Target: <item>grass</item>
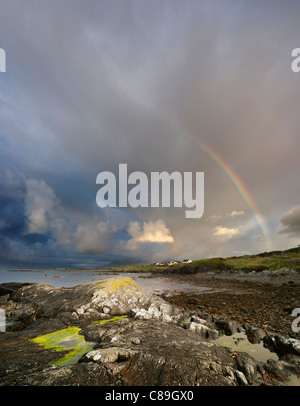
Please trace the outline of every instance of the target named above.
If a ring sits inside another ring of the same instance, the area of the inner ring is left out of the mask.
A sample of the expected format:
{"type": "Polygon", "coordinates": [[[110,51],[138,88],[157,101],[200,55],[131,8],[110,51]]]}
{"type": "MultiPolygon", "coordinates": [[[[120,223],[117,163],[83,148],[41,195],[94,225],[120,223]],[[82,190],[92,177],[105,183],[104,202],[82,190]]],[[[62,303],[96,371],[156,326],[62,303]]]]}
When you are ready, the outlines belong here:
{"type": "Polygon", "coordinates": [[[160,266],[152,264],[149,264],[145,265],[133,265],[121,266],[108,269],[111,271],[126,272],[150,272],[161,271],[169,267],[167,266],[160,266]]]}
{"type": "Polygon", "coordinates": [[[233,268],[231,269],[242,269],[265,270],[263,269],[276,270],[282,268],[291,268],[296,270],[300,270],[300,247],[299,247],[284,251],[274,251],[267,253],[263,253],[255,255],[244,257],[236,257],[226,258],[227,264],[233,268]]]}
{"type": "Polygon", "coordinates": [[[190,263],[186,264],[181,263],[170,266],[159,266],[154,264],[144,265],[136,265],[122,266],[109,269],[113,271],[124,272],[160,272],[168,269],[172,271],[181,268],[186,267],[193,271],[190,273],[213,271],[218,271],[220,272],[228,270],[261,271],[269,269],[270,270],[277,270],[281,268],[290,268],[300,271],[300,247],[296,247],[285,251],[276,251],[260,253],[260,254],[237,257],[219,258],[221,257],[196,260],[190,263]]]}

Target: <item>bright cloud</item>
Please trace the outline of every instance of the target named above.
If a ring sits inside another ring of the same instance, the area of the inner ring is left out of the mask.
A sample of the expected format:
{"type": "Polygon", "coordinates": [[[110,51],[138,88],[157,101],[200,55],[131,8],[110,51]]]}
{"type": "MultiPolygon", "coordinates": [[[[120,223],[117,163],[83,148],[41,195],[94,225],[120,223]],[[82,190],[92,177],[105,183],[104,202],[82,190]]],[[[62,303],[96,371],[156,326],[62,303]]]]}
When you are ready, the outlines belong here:
{"type": "Polygon", "coordinates": [[[234,210],[231,213],[227,213],[227,216],[234,217],[232,218],[245,215],[245,212],[242,210],[238,211],[234,210]]]}
{"type": "Polygon", "coordinates": [[[163,220],[160,219],[155,222],[151,221],[147,222],[143,222],[143,225],[135,221],[129,223],[128,234],[133,237],[127,242],[126,247],[127,250],[134,250],[138,248],[140,244],[145,243],[173,243],[174,239],[166,225],[163,220]]]}
{"type": "Polygon", "coordinates": [[[215,236],[225,237],[230,238],[240,233],[238,229],[236,228],[229,228],[220,226],[216,226],[215,228],[215,232],[212,234],[215,236]]]}
{"type": "Polygon", "coordinates": [[[222,218],[222,217],[223,216],[214,214],[210,216],[209,216],[207,220],[208,221],[215,222],[222,218]]]}

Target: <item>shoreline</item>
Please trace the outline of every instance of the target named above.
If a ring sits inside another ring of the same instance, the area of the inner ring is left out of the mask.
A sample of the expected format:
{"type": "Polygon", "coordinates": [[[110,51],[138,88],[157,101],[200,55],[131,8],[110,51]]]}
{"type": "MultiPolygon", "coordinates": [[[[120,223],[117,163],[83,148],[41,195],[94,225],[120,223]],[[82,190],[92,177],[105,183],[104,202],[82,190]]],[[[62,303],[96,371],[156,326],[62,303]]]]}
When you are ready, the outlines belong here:
{"type": "Polygon", "coordinates": [[[196,367],[198,385],[238,386],[243,385],[285,385],[300,386],[297,376],[300,372],[300,347],[299,334],[293,335],[287,313],[292,309],[286,304],[300,306],[299,288],[297,283],[276,285],[239,280],[234,276],[222,278],[211,273],[196,275],[144,275],[150,282],[161,277],[177,281],[179,288],[181,282],[193,281],[198,288],[205,286],[207,291],[151,293],[144,290],[142,286],[127,276],[113,277],[65,288],[56,288],[48,284],[23,283],[12,283],[10,287],[1,286],[0,304],[6,311],[8,331],[0,334],[3,358],[0,385],[85,385],[87,378],[91,385],[117,385],[140,384],[140,379],[144,379],[144,385],[172,385],[176,382],[189,385],[196,385],[194,373],[196,367]],[[70,342],[71,347],[62,347],[62,342],[70,342]],[[75,349],[70,354],[62,351],[69,348],[75,349]],[[33,342],[46,346],[43,350],[33,342]],[[258,353],[253,354],[253,347],[258,353]]]}
{"type": "MultiPolygon", "coordinates": [[[[232,319],[242,323],[249,323],[258,328],[265,326],[275,332],[298,339],[300,334],[292,331],[291,326],[293,319],[292,313],[293,309],[300,308],[300,274],[288,274],[275,276],[273,271],[273,276],[253,275],[237,273],[217,273],[211,272],[188,275],[142,272],[135,271],[123,272],[106,269],[100,270],[85,270],[104,276],[113,277],[140,273],[139,277],[149,281],[150,286],[152,280],[159,283],[163,279],[164,284],[162,290],[152,290],[152,292],[171,304],[192,311],[202,311],[232,319]],[[172,289],[165,286],[168,281],[175,283],[177,287],[172,289]],[[188,283],[191,287],[185,288],[188,283]]],[[[59,276],[49,276],[49,279],[60,278],[59,276]]],[[[30,270],[30,272],[45,272],[38,270],[30,270]]],[[[79,286],[90,282],[78,283],[79,286]]],[[[23,284],[36,282],[19,282],[23,284]]],[[[2,284],[16,283],[12,281],[2,284]]],[[[72,272],[71,269],[65,272],[72,272]]],[[[49,280],[49,285],[53,286],[49,280]]]]}

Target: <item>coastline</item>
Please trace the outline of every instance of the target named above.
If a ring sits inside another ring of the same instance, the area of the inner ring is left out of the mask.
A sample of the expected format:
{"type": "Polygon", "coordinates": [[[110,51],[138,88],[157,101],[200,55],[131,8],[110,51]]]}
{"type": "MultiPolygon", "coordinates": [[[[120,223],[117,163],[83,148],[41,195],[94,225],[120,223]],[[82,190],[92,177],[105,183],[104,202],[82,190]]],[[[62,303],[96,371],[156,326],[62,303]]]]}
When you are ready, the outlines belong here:
{"type": "Polygon", "coordinates": [[[296,377],[300,372],[300,348],[299,334],[291,332],[290,304],[300,307],[299,281],[279,279],[272,285],[265,280],[251,282],[243,280],[243,275],[216,274],[210,272],[192,275],[143,274],[142,280],[160,283],[162,279],[172,281],[176,280],[179,290],[175,292],[167,291],[157,295],[146,291],[128,276],[109,275],[109,278],[66,288],[55,288],[48,284],[1,284],[0,304],[10,318],[7,331],[0,334],[2,353],[0,385],[122,385],[177,385],[194,385],[193,370],[197,368],[197,385],[237,386],[284,385],[300,386],[300,380],[296,377]],[[57,334],[61,339],[80,345],[74,348],[74,354],[79,354],[77,360],[70,365],[60,361],[62,356],[50,349],[40,349],[28,341],[44,342],[44,338],[57,334]],[[181,283],[194,283],[195,291],[180,291],[181,283]],[[252,353],[256,344],[258,353],[265,352],[263,362],[252,353]],[[49,363],[58,362],[57,369],[49,368],[49,363]],[[190,365],[192,348],[195,365],[190,365]],[[204,286],[208,289],[200,293],[199,289],[204,286]],[[175,379],[174,370],[179,374],[175,379]]]}

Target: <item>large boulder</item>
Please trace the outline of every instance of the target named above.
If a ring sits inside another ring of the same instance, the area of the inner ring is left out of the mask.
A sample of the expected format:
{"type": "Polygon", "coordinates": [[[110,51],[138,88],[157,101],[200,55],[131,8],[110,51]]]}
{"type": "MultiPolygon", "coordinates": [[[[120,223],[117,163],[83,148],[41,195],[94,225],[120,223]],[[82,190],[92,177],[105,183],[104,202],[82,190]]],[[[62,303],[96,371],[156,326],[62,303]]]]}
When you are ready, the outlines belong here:
{"type": "Polygon", "coordinates": [[[13,300],[17,302],[28,303],[35,308],[37,317],[42,317],[51,318],[63,314],[63,316],[73,314],[73,319],[80,318],[86,318],[90,316],[98,317],[102,315],[118,315],[125,314],[137,308],[148,308],[151,303],[151,295],[147,292],[133,280],[127,277],[115,277],[95,282],[66,288],[56,288],[48,284],[34,284],[22,287],[13,296],[13,300]]]}
{"type": "Polygon", "coordinates": [[[141,319],[158,319],[167,322],[173,322],[177,323],[184,319],[185,313],[183,310],[170,305],[161,298],[144,290],[140,285],[130,278],[126,277],[114,277],[91,283],[65,288],[56,288],[48,284],[34,284],[20,288],[13,296],[13,301],[25,304],[30,304],[34,309],[37,318],[52,318],[57,317],[66,324],[73,323],[77,321],[92,319],[96,320],[118,315],[129,314],[133,317],[141,319]]]}
{"type": "Polygon", "coordinates": [[[265,346],[275,352],[280,356],[287,354],[294,354],[300,356],[300,340],[294,339],[289,337],[285,337],[281,335],[275,334],[276,335],[271,334],[267,334],[263,339],[265,346]]]}

